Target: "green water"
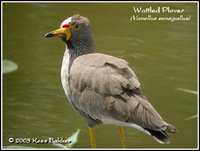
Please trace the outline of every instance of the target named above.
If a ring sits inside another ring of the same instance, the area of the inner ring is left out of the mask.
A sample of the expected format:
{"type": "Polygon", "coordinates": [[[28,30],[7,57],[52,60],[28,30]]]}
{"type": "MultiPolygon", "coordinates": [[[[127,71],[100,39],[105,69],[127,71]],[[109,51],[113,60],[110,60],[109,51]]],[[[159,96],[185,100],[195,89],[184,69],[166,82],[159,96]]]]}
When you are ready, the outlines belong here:
{"type": "MultiPolygon", "coordinates": [[[[193,3],[127,3],[123,4],[95,3],[76,4],[70,3],[3,3],[3,59],[8,59],[17,63],[18,67],[17,71],[3,75],[3,125],[3,146],[16,145],[35,147],[52,147],[52,145],[46,144],[12,144],[8,142],[9,138],[36,138],[43,139],[49,137],[65,137],[69,136],[79,128],[80,132],[78,143],[73,147],[82,148],[89,148],[90,146],[88,131],[85,121],[73,110],[68,102],[61,85],[60,76],[60,71],[65,45],[61,40],[55,38],[45,39],[44,35],[48,32],[58,28],[63,20],[77,13],[90,18],[94,38],[96,43],[98,52],[112,55],[127,60],[130,66],[136,73],[142,85],[143,91],[153,105],[166,121],[176,126],[180,130],[177,135],[169,134],[171,143],[168,145],[159,144],[150,137],[132,128],[125,128],[125,135],[128,147],[133,148],[193,148],[197,147],[197,118],[186,120],[184,119],[197,114],[197,95],[178,90],[178,88],[187,89],[197,91],[197,4],[193,3]],[[155,9],[159,7],[169,7],[172,9],[184,9],[183,15],[191,17],[189,21],[129,21],[132,15],[146,16],[149,14],[155,17],[163,16],[174,17],[181,15],[177,13],[135,13],[132,7],[151,7],[155,9]]],[[[97,146],[102,148],[121,147],[119,135],[116,126],[106,125],[97,127],[95,131],[97,146]]]]}

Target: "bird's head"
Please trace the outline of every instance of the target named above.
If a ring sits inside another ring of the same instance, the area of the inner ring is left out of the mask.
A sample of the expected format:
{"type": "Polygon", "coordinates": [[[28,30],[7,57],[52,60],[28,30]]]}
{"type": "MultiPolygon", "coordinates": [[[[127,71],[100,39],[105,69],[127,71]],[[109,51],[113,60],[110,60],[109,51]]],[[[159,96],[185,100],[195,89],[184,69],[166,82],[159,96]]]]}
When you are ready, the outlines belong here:
{"type": "Polygon", "coordinates": [[[90,24],[88,19],[85,17],[81,16],[78,14],[76,15],[74,15],[68,18],[62,22],[59,29],[49,32],[45,35],[46,38],[53,37],[57,37],[61,38],[66,44],[68,41],[79,40],[83,40],[87,38],[91,35],[91,33],[89,25],[90,24]]]}
{"type": "Polygon", "coordinates": [[[89,20],[85,17],[81,16],[78,14],[76,15],[74,15],[68,18],[62,22],[59,29],[49,32],[45,35],[46,38],[53,37],[58,37],[62,39],[67,45],[69,49],[69,50],[73,50],[73,53],[79,54],[79,55],[87,53],[94,52],[95,50],[95,45],[93,41],[92,34],[90,28],[90,24],[89,20]]]}

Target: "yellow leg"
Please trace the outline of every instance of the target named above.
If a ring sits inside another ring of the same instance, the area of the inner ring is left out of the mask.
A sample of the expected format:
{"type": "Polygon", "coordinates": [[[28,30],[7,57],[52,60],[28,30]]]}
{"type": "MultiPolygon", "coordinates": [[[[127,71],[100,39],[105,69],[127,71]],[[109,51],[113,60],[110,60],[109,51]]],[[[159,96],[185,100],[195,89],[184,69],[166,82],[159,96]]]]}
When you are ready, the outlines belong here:
{"type": "Polygon", "coordinates": [[[91,148],[96,148],[96,142],[94,133],[94,129],[89,127],[88,126],[89,130],[90,140],[91,144],[91,148]]]}
{"type": "Polygon", "coordinates": [[[125,138],[123,130],[121,126],[118,127],[118,128],[121,140],[122,146],[124,148],[126,148],[127,145],[126,144],[125,138]]]}

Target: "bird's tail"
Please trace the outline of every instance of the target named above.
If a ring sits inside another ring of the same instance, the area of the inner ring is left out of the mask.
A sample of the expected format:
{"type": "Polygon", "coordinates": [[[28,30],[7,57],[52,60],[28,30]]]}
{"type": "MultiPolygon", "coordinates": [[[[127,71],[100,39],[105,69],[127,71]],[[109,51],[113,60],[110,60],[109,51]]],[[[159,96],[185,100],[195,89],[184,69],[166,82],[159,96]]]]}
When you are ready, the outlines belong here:
{"type": "Polygon", "coordinates": [[[156,131],[144,128],[151,134],[151,135],[153,138],[154,139],[158,142],[162,144],[169,144],[170,142],[168,138],[169,138],[169,137],[166,132],[174,133],[178,133],[178,129],[172,125],[169,124],[166,129],[165,131],[161,131],[160,133],[160,131],[156,131]]]}
{"type": "Polygon", "coordinates": [[[169,124],[166,129],[165,131],[171,133],[178,133],[178,129],[174,126],[169,124]]]}
{"type": "Polygon", "coordinates": [[[168,136],[164,131],[160,132],[161,131],[156,131],[148,129],[146,129],[151,135],[153,138],[153,139],[162,144],[169,144],[170,142],[168,138],[168,136]]]}

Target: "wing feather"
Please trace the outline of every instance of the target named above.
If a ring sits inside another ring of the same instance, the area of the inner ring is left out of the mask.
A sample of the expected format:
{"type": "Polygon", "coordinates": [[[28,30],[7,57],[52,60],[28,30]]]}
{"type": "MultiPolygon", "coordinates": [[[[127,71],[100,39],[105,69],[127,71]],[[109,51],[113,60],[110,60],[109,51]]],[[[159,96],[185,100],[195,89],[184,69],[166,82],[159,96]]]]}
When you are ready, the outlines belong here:
{"type": "Polygon", "coordinates": [[[158,113],[148,101],[142,93],[140,89],[140,84],[138,78],[128,65],[127,61],[110,56],[102,54],[94,53],[96,54],[89,54],[81,56],[75,59],[72,65],[70,73],[70,88],[73,89],[72,94],[73,99],[77,108],[78,108],[89,115],[95,119],[101,120],[103,118],[117,119],[123,122],[128,122],[136,124],[144,128],[151,129],[157,131],[162,131],[166,129],[168,125],[161,117],[158,113]]]}

